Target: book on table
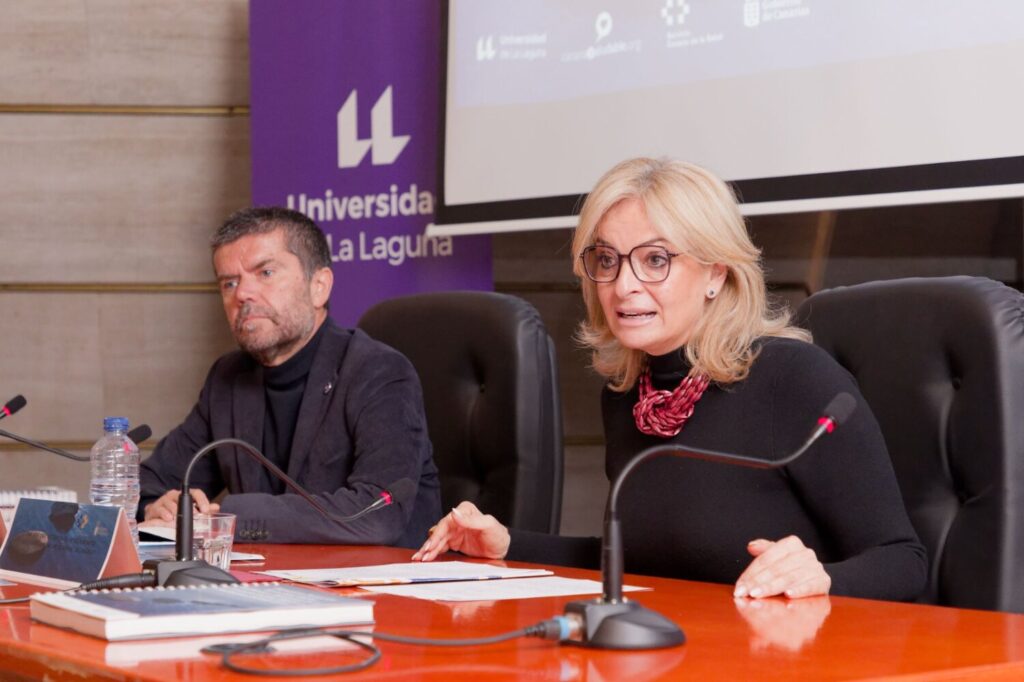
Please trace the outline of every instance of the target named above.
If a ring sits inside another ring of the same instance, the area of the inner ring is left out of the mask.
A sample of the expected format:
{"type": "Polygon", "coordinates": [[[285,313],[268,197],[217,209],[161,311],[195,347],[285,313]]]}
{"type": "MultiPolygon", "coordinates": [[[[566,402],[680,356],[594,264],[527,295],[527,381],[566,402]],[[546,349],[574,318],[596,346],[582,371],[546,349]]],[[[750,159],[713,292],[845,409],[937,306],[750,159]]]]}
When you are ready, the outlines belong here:
{"type": "MultiPolygon", "coordinates": [[[[56,651],[74,649],[77,653],[90,659],[102,660],[109,666],[134,667],[144,663],[204,657],[203,648],[215,645],[243,644],[265,639],[270,635],[266,632],[238,633],[132,640],[107,641],[91,638],[85,643],[82,635],[76,632],[39,623],[32,623],[29,628],[29,641],[46,649],[56,651]]],[[[305,663],[299,659],[310,654],[359,651],[359,647],[347,640],[327,635],[313,635],[302,638],[276,640],[262,656],[273,665],[304,667],[305,663]]],[[[361,632],[371,635],[373,625],[345,626],[346,630],[361,632]]]]}
{"type": "Polygon", "coordinates": [[[370,601],[339,596],[320,590],[276,583],[243,583],[239,584],[44,593],[31,596],[30,614],[34,620],[112,641],[122,640],[254,631],[369,624],[373,622],[373,605],[370,601]]]}

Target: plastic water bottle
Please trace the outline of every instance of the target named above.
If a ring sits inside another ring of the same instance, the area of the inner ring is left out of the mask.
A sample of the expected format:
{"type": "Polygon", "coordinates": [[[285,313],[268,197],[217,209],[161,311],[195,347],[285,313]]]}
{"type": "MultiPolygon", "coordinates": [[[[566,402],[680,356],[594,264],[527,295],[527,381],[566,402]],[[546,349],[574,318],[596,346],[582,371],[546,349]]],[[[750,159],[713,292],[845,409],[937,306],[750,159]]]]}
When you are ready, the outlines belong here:
{"type": "Polygon", "coordinates": [[[124,508],[134,544],[138,547],[138,531],[136,519],[136,513],[140,498],[139,465],[140,460],[138,447],[127,435],[129,420],[123,417],[106,417],[103,423],[105,434],[96,442],[91,451],[91,471],[90,502],[95,505],[118,506],[124,508]]]}

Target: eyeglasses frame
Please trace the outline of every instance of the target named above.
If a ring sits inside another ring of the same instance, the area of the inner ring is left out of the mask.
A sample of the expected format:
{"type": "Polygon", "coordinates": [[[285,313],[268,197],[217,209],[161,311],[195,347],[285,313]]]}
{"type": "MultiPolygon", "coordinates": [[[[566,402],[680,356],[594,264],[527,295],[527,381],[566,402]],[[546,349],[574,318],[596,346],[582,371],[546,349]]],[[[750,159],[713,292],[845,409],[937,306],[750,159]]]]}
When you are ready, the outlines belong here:
{"type": "Polygon", "coordinates": [[[665,281],[668,277],[671,270],[672,259],[684,254],[671,252],[665,247],[655,244],[640,244],[634,247],[627,253],[623,254],[611,247],[606,245],[595,244],[587,247],[582,250],[579,257],[582,263],[584,272],[590,280],[596,283],[612,283],[616,281],[621,273],[621,266],[624,259],[628,262],[633,273],[638,281],[648,284],[655,284],[665,281]],[[653,280],[646,279],[639,274],[632,260],[632,255],[636,250],[643,248],[658,248],[664,251],[669,260],[665,272],[663,279],[653,280]],[[615,253],[618,260],[614,277],[608,280],[598,280],[590,273],[585,259],[587,254],[600,248],[607,249],[615,253]]]}

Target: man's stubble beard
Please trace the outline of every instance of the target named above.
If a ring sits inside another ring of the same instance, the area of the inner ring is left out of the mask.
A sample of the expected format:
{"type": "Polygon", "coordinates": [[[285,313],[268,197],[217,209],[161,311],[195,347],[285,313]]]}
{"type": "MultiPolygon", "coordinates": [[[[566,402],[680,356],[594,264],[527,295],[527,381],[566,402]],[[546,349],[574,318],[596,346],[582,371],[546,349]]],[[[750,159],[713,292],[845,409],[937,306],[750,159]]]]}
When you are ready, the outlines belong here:
{"type": "Polygon", "coordinates": [[[312,304],[294,305],[290,314],[283,316],[276,311],[247,304],[240,311],[232,331],[240,348],[254,357],[260,364],[267,366],[283,353],[292,349],[299,342],[309,337],[315,325],[315,313],[312,304]],[[244,328],[246,317],[254,312],[264,317],[272,324],[271,329],[258,337],[248,336],[244,328]]]}

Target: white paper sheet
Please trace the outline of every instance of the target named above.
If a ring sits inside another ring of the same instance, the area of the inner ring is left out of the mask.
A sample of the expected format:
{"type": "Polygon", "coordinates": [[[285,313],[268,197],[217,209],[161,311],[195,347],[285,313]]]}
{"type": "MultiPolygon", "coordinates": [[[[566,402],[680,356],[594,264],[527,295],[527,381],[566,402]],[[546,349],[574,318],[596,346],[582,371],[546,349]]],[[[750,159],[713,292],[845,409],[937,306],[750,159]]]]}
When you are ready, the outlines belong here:
{"type": "MultiPolygon", "coordinates": [[[[595,580],[572,579],[554,576],[521,579],[473,582],[424,583],[404,585],[362,586],[361,589],[378,593],[437,601],[493,601],[498,600],[561,596],[601,594],[603,585],[595,580]]],[[[649,589],[633,586],[624,586],[623,591],[630,592],[649,589]]]]}
{"type": "Polygon", "coordinates": [[[482,563],[474,563],[459,561],[441,561],[437,562],[414,562],[358,567],[316,569],[272,570],[261,572],[275,577],[296,582],[338,587],[351,586],[446,582],[453,581],[480,581],[553,575],[549,569],[516,569],[482,563]]]}
{"type": "MultiPolygon", "coordinates": [[[[152,536],[159,538],[166,541],[174,541],[176,538],[176,529],[171,526],[156,525],[155,523],[149,522],[139,524],[138,529],[140,533],[147,533],[152,536]]],[[[147,539],[146,541],[151,541],[147,539]]]]}
{"type": "MultiPolygon", "coordinates": [[[[141,560],[154,559],[173,559],[175,555],[175,543],[166,541],[140,541],[139,546],[139,554],[141,560]]],[[[262,562],[266,559],[262,554],[232,551],[230,555],[230,562],[262,562]]]]}

